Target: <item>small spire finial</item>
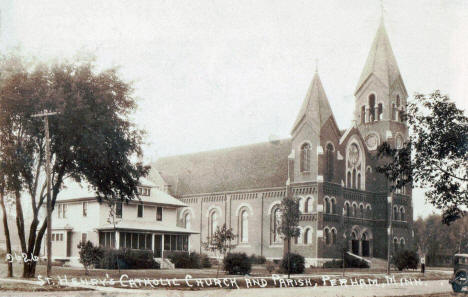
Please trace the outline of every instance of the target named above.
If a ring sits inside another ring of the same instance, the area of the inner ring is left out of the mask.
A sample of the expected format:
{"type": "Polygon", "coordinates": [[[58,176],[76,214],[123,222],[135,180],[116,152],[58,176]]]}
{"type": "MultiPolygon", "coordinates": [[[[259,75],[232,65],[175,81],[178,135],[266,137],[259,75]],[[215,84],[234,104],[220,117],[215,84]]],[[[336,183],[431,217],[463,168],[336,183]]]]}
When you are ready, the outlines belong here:
{"type": "Polygon", "coordinates": [[[315,62],[315,73],[318,73],[318,60],[316,57],[315,62]]]}

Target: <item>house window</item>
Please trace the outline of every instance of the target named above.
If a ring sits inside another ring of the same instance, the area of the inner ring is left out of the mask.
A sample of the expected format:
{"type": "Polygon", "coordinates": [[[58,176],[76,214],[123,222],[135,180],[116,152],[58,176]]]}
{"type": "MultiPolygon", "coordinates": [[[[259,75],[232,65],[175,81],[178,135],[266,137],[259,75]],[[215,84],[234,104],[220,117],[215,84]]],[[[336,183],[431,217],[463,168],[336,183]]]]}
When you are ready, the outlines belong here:
{"type": "Polygon", "coordinates": [[[162,221],[162,216],[163,208],[161,207],[157,207],[156,210],[156,220],[158,221],[162,221]]]}
{"type": "Polygon", "coordinates": [[[142,204],[138,204],[137,209],[137,216],[138,218],[142,218],[143,216],[143,206],[142,204]]]}
{"type": "MultiPolygon", "coordinates": [[[[113,232],[99,232],[99,242],[100,246],[105,247],[111,248],[115,248],[115,232],[111,231],[113,232]]],[[[83,234],[85,234],[84,232],[83,234]]],[[[122,240],[122,237],[121,238],[122,240]]]]}
{"type": "Polygon", "coordinates": [[[62,214],[63,218],[65,218],[68,216],[66,215],[67,209],[67,204],[62,204],[62,214]]]}
{"type": "Polygon", "coordinates": [[[58,204],[58,211],[57,215],[58,213],[58,218],[61,218],[62,216],[62,204],[58,204]]]}
{"type": "Polygon", "coordinates": [[[83,217],[86,217],[87,216],[88,202],[83,202],[82,205],[82,213],[83,217]]]}
{"type": "Polygon", "coordinates": [[[117,202],[116,205],[116,217],[118,218],[122,218],[122,202],[117,202]]]}
{"type": "Polygon", "coordinates": [[[248,213],[246,209],[243,209],[240,216],[240,238],[242,243],[247,243],[248,241],[248,213]]]}
{"type": "Polygon", "coordinates": [[[301,153],[300,166],[301,172],[306,172],[310,171],[310,150],[311,152],[310,146],[308,143],[304,143],[301,147],[301,153]]]}
{"type": "Polygon", "coordinates": [[[54,233],[52,233],[51,236],[51,241],[55,241],[56,234],[54,233]]]}
{"type": "Polygon", "coordinates": [[[87,241],[87,233],[82,233],[82,236],[81,241],[84,243],[88,242],[87,241]]]}

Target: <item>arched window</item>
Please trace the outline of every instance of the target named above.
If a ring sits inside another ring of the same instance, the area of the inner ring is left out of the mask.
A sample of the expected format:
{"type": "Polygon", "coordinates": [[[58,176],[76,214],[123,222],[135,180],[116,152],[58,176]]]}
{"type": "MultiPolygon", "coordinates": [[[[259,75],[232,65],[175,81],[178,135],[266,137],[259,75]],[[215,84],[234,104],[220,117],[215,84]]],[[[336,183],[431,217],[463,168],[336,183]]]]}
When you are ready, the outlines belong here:
{"type": "Polygon", "coordinates": [[[330,232],[328,228],[325,228],[324,232],[325,234],[325,243],[326,245],[330,245],[330,232]]]}
{"type": "Polygon", "coordinates": [[[366,212],[367,212],[366,216],[370,218],[372,217],[371,211],[371,207],[372,206],[368,205],[366,207],[366,212]]]}
{"type": "Polygon", "coordinates": [[[399,107],[400,105],[400,97],[398,94],[396,97],[396,106],[399,107]]]}
{"type": "Polygon", "coordinates": [[[351,172],[348,171],[347,176],[347,187],[350,188],[351,188],[351,172]]]}
{"type": "Polygon", "coordinates": [[[356,169],[353,169],[352,176],[352,188],[355,189],[356,189],[356,169]]]}
{"type": "Polygon", "coordinates": [[[392,120],[396,120],[396,114],[397,110],[395,104],[396,103],[392,103],[392,111],[391,118],[392,120]]]}
{"type": "Polygon", "coordinates": [[[400,217],[401,221],[405,221],[406,217],[405,219],[405,211],[404,207],[401,207],[400,210],[400,217]]]}
{"type": "Polygon", "coordinates": [[[325,213],[328,214],[330,213],[330,205],[328,197],[327,196],[324,200],[325,206],[325,213]]]}
{"type": "Polygon", "coordinates": [[[312,199],[313,198],[309,197],[306,199],[305,206],[305,213],[307,213],[312,212],[313,208],[312,203],[312,199]]]}
{"type": "Polygon", "coordinates": [[[383,104],[381,103],[378,104],[377,113],[377,120],[380,121],[383,119],[383,104]]]}
{"type": "Polygon", "coordinates": [[[344,208],[345,216],[349,216],[351,215],[350,212],[350,206],[349,202],[345,202],[344,208]]]}
{"type": "Polygon", "coordinates": [[[301,172],[305,172],[310,171],[310,146],[308,143],[304,143],[301,147],[301,168],[301,172]]]}
{"type": "Polygon", "coordinates": [[[299,211],[300,213],[304,213],[304,207],[303,198],[299,198],[298,201],[299,207],[299,211]]]}
{"type": "Polygon", "coordinates": [[[245,209],[241,211],[240,218],[240,238],[242,243],[247,243],[248,241],[248,213],[246,209],[245,209]]]}
{"type": "Polygon", "coordinates": [[[364,124],[365,122],[365,106],[362,106],[361,109],[361,124],[364,124]]]}
{"type": "Polygon", "coordinates": [[[393,218],[394,220],[398,220],[398,210],[397,206],[394,206],[393,209],[393,218]]]}
{"type": "Polygon", "coordinates": [[[375,96],[376,95],[372,94],[370,95],[369,96],[369,111],[370,113],[369,122],[371,122],[375,121],[376,117],[375,116],[375,96]]]}
{"type": "Polygon", "coordinates": [[[184,215],[184,225],[185,229],[191,229],[191,216],[189,212],[187,211],[184,215]]]}
{"type": "Polygon", "coordinates": [[[398,249],[398,239],[395,237],[393,241],[394,249],[396,252],[398,249]]]}
{"type": "Polygon", "coordinates": [[[336,200],[335,198],[331,198],[331,213],[334,214],[336,213],[336,200]]]}
{"type": "Polygon", "coordinates": [[[311,244],[312,240],[311,229],[309,228],[307,228],[304,233],[304,244],[311,244]]]}
{"type": "Polygon", "coordinates": [[[218,215],[216,210],[212,210],[209,217],[209,236],[211,237],[215,234],[218,224],[218,215]]]}
{"type": "Polygon", "coordinates": [[[362,204],[361,203],[359,209],[360,207],[360,215],[362,219],[364,216],[364,205],[362,204]]]}
{"type": "Polygon", "coordinates": [[[331,242],[332,244],[336,244],[337,242],[337,230],[333,228],[331,234],[331,242]]]}
{"type": "Polygon", "coordinates": [[[354,230],[351,234],[351,239],[353,240],[357,240],[357,236],[355,231],[354,230]]]}
{"type": "Polygon", "coordinates": [[[294,241],[296,245],[304,243],[302,241],[303,234],[303,231],[300,227],[299,229],[299,234],[298,236],[294,238],[294,241]]]}
{"type": "Polygon", "coordinates": [[[363,233],[361,239],[362,241],[366,241],[367,239],[367,234],[365,233],[363,233]]]}
{"type": "Polygon", "coordinates": [[[326,147],[327,152],[326,157],[327,155],[327,165],[326,180],[328,181],[332,181],[334,176],[334,148],[332,144],[330,143],[328,143],[326,147]]]}
{"type": "Polygon", "coordinates": [[[362,174],[358,173],[357,178],[357,187],[360,191],[361,187],[361,175],[362,174]]]}
{"type": "Polygon", "coordinates": [[[280,223],[281,217],[281,212],[279,207],[275,207],[272,212],[271,220],[272,220],[271,224],[272,228],[271,233],[272,231],[272,242],[275,243],[280,243],[281,241],[279,230],[280,223]]]}
{"type": "Polygon", "coordinates": [[[353,203],[353,216],[355,216],[356,218],[357,214],[357,204],[353,203]]]}
{"type": "Polygon", "coordinates": [[[400,240],[400,246],[403,250],[405,246],[405,239],[402,237],[400,240]]]}

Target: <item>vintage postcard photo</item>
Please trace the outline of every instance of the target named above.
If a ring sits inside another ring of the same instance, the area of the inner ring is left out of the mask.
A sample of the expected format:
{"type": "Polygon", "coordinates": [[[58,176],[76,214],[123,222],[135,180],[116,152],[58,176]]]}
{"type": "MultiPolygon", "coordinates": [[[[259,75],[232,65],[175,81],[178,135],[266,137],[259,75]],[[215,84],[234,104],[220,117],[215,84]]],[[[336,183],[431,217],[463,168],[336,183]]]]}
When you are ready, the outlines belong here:
{"type": "Polygon", "coordinates": [[[468,291],[468,87],[468,1],[308,0],[175,1],[161,0],[1,0],[0,9],[0,296],[9,296],[335,296],[465,296],[468,291]]]}

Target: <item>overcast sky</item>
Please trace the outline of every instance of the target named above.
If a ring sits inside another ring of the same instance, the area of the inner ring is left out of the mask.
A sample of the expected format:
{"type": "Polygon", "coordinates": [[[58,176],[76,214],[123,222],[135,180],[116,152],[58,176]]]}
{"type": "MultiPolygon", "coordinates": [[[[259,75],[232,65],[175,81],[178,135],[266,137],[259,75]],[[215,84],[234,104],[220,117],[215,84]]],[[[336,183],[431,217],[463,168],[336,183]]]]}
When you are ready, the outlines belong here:
{"type": "MultiPolygon", "coordinates": [[[[91,53],[96,56],[98,65],[104,68],[118,66],[123,77],[133,81],[139,106],[134,118],[139,126],[148,132],[145,154],[148,160],[164,156],[267,141],[271,136],[287,138],[313,75],[317,58],[320,76],[340,129],[349,128],[352,119],[354,104],[353,93],[379,23],[381,8],[379,0],[303,1],[281,0],[224,1],[208,0],[192,1],[162,0],[55,1],[49,0],[2,0],[0,49],[4,51],[20,47],[23,54],[47,61],[74,57],[79,53],[91,53]]],[[[439,88],[457,102],[458,106],[466,110],[468,103],[466,98],[468,77],[468,1],[386,0],[384,4],[385,23],[400,70],[410,96],[417,92],[427,93],[439,88]]],[[[432,209],[426,206],[420,190],[414,194],[415,216],[430,214],[432,209]]]]}

